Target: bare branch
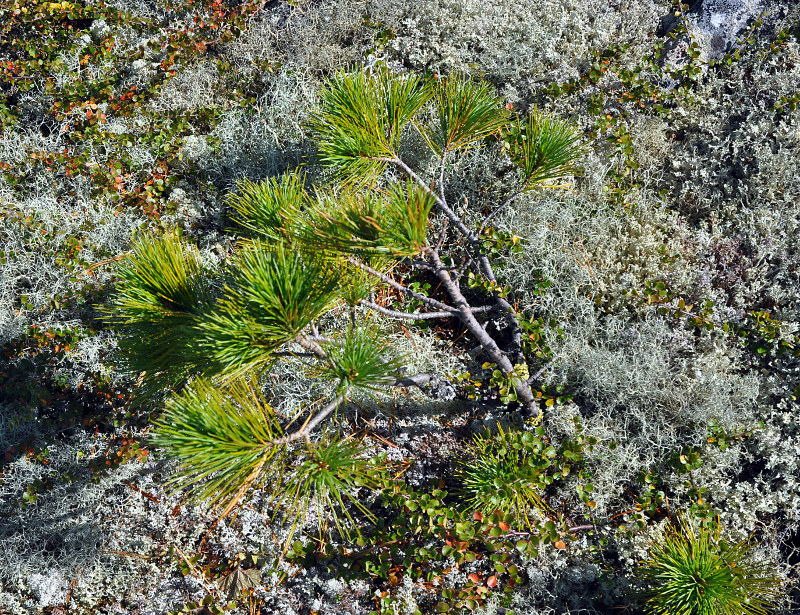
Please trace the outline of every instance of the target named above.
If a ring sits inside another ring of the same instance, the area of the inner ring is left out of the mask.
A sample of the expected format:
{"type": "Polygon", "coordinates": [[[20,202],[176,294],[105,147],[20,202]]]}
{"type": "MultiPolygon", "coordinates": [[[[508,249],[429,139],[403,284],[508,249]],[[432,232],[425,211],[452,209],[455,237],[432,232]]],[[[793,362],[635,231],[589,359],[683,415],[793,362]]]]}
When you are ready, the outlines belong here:
{"type": "MultiPolygon", "coordinates": [[[[326,418],[340,406],[345,401],[345,395],[340,393],[320,411],[313,415],[305,422],[301,428],[294,432],[269,442],[264,445],[266,447],[273,447],[282,446],[300,439],[304,439],[309,440],[311,432],[326,418]]],[[[407,388],[413,386],[421,388],[430,383],[434,378],[431,374],[423,373],[387,382],[387,385],[407,388]]]]}
{"type": "Polygon", "coordinates": [[[435,270],[435,267],[423,260],[419,259],[410,259],[409,261],[412,266],[432,271],[435,270]]]}
{"type": "Polygon", "coordinates": [[[494,273],[488,258],[481,252],[480,247],[479,235],[468,228],[460,218],[447,204],[442,197],[429,187],[421,177],[417,174],[403,161],[399,157],[382,159],[393,164],[398,167],[413,180],[434,199],[437,206],[456,227],[459,231],[468,241],[476,256],[478,257],[480,266],[483,270],[486,277],[491,281],[496,281],[496,277],[494,273]]]}
{"type": "Polygon", "coordinates": [[[464,274],[469,266],[470,266],[474,263],[474,259],[470,257],[465,256],[462,263],[459,267],[455,272],[454,280],[457,286],[461,286],[459,285],[460,279],[464,274]]]}
{"type": "Polygon", "coordinates": [[[447,232],[449,224],[449,219],[445,218],[443,224],[441,233],[439,238],[434,248],[434,250],[438,253],[442,246],[446,237],[447,232]]]}
{"type": "MultiPolygon", "coordinates": [[[[369,301],[361,301],[361,304],[380,313],[393,317],[411,320],[423,320],[454,317],[458,316],[458,312],[452,311],[426,312],[422,313],[418,312],[410,313],[389,309],[369,301]]],[[[475,308],[471,308],[472,313],[483,313],[498,310],[497,306],[482,306],[475,308]]]]}
{"type": "Polygon", "coordinates": [[[416,374],[416,375],[396,380],[391,386],[395,386],[399,387],[408,388],[415,386],[421,389],[424,386],[433,380],[433,375],[426,373],[416,374]]]}
{"type": "Polygon", "coordinates": [[[455,389],[451,383],[445,380],[441,380],[438,376],[426,373],[422,373],[412,376],[398,379],[389,386],[408,388],[415,386],[428,396],[435,399],[440,399],[445,398],[450,399],[455,392],[455,389]]]}
{"type": "Polygon", "coordinates": [[[392,278],[378,271],[359,261],[354,256],[349,256],[347,259],[349,263],[377,278],[386,284],[395,289],[437,309],[454,313],[457,312],[453,308],[441,302],[429,297],[420,294],[397,282],[392,278]]]}
{"type": "Polygon", "coordinates": [[[443,318],[451,318],[457,316],[457,313],[453,311],[445,311],[421,313],[416,312],[412,313],[403,312],[386,308],[372,302],[362,300],[360,304],[373,310],[392,317],[410,320],[425,320],[443,318]]]}
{"type": "Polygon", "coordinates": [[[520,189],[509,197],[485,217],[478,231],[478,236],[480,236],[490,221],[496,216],[505,208],[509,205],[524,192],[520,189]]]}
{"type": "Polygon", "coordinates": [[[337,408],[344,401],[345,397],[342,393],[339,395],[315,415],[309,418],[299,430],[267,443],[267,446],[277,447],[287,444],[302,438],[309,440],[310,434],[316,426],[320,423],[337,408]]]}
{"type": "Polygon", "coordinates": [[[328,343],[335,341],[333,338],[327,337],[319,334],[306,335],[307,338],[315,342],[319,342],[328,343]]]}
{"type": "Polygon", "coordinates": [[[399,158],[387,158],[386,160],[401,169],[404,173],[410,177],[424,190],[434,199],[437,206],[456,227],[462,235],[472,242],[477,239],[473,232],[469,229],[452,209],[447,204],[441,196],[429,187],[423,179],[416,173],[403,161],[399,158]]]}
{"type": "Polygon", "coordinates": [[[496,363],[502,372],[508,376],[520,401],[528,414],[535,415],[540,413],[529,384],[515,375],[514,367],[509,358],[499,347],[496,342],[475,318],[468,303],[459,289],[455,284],[450,275],[444,268],[439,256],[429,248],[427,253],[433,263],[437,268],[436,274],[450,296],[459,311],[460,319],[480,344],[484,347],[492,362],[496,363]]]}
{"type": "Polygon", "coordinates": [[[293,341],[303,348],[305,350],[312,354],[321,360],[326,360],[328,359],[327,355],[321,346],[316,342],[318,341],[306,335],[301,333],[295,337],[293,341]]]}
{"type": "Polygon", "coordinates": [[[446,159],[447,149],[443,148],[440,164],[439,175],[439,192],[442,200],[446,205],[446,197],[444,187],[444,176],[446,159]]]}
{"type": "MultiPolygon", "coordinates": [[[[384,159],[399,168],[412,179],[435,200],[437,206],[468,241],[474,253],[478,259],[480,269],[488,280],[493,282],[497,281],[490,262],[487,256],[480,250],[480,239],[478,234],[468,228],[455,212],[449,207],[442,197],[429,187],[421,177],[417,174],[403,161],[398,157],[384,159]]],[[[513,307],[498,294],[494,293],[495,299],[500,307],[507,313],[511,328],[512,342],[517,349],[521,348],[521,329],[513,307]]]]}
{"type": "Polygon", "coordinates": [[[527,383],[530,384],[537,380],[547,369],[553,365],[553,363],[557,360],[558,356],[554,356],[548,363],[543,366],[534,374],[527,379],[527,383]]]}
{"type": "MultiPolygon", "coordinates": [[[[431,271],[435,271],[436,267],[425,261],[420,259],[408,259],[406,262],[415,267],[431,271]]],[[[448,271],[456,271],[457,267],[452,266],[444,268],[448,271]]]]}

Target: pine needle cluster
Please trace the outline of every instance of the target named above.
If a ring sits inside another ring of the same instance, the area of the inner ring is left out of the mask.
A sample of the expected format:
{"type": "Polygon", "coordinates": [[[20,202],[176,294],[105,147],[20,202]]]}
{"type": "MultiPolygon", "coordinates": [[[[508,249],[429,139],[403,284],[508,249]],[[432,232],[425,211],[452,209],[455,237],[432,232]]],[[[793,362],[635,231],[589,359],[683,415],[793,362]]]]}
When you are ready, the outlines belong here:
{"type": "Polygon", "coordinates": [[[546,473],[557,450],[532,433],[507,430],[498,425],[496,434],[486,433],[476,435],[467,450],[459,475],[466,506],[488,515],[497,510],[514,514],[517,522],[529,525],[529,513],[534,510],[541,514],[547,512],[548,508],[541,494],[553,478],[546,473]]]}
{"type": "Polygon", "coordinates": [[[721,529],[718,522],[699,524],[686,517],[681,517],[676,526],[669,526],[663,538],[652,546],[650,557],[640,568],[640,575],[651,587],[646,593],[645,610],[652,615],[766,615],[777,597],[781,583],[770,564],[757,562],[753,556],[753,544],[746,540],[731,545],[721,539],[721,529]]]}

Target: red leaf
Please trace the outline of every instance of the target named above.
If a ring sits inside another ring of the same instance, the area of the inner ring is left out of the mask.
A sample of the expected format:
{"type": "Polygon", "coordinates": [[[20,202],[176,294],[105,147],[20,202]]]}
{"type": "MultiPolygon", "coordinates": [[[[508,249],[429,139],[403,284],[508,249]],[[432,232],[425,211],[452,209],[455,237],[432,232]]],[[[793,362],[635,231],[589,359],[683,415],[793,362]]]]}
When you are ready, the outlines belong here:
{"type": "Polygon", "coordinates": [[[494,588],[497,584],[497,580],[496,576],[493,575],[487,579],[486,585],[491,588],[494,588]]]}

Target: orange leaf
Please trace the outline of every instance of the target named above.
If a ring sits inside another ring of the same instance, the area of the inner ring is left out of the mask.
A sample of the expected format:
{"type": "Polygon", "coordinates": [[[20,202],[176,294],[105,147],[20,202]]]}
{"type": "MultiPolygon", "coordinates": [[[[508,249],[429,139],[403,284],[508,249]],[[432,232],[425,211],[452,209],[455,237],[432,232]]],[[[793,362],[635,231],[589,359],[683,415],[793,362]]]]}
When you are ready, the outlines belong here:
{"type": "Polygon", "coordinates": [[[565,543],[561,540],[559,540],[554,543],[554,546],[558,549],[562,550],[566,548],[566,547],[565,543]]]}
{"type": "Polygon", "coordinates": [[[477,574],[473,573],[469,575],[468,574],[468,579],[477,584],[478,583],[480,582],[480,578],[477,574]]]}
{"type": "Polygon", "coordinates": [[[487,579],[486,585],[491,588],[494,588],[497,584],[497,576],[493,575],[487,579]]]}

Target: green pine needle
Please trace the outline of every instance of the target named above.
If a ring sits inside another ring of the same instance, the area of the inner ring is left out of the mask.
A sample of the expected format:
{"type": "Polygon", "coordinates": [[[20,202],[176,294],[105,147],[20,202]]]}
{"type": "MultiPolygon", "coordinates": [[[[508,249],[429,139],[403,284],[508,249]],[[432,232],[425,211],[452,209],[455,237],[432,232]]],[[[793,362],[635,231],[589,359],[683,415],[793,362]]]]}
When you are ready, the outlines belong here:
{"type": "Polygon", "coordinates": [[[781,584],[780,579],[768,564],[753,561],[752,546],[748,540],[730,546],[720,540],[719,523],[700,525],[682,516],[677,527],[670,526],[662,540],[652,546],[650,557],[640,568],[640,575],[651,587],[646,594],[645,610],[652,615],[765,615],[776,598],[781,584]]]}
{"type": "Polygon", "coordinates": [[[286,173],[278,179],[270,178],[257,184],[245,179],[237,184],[239,194],[230,193],[226,201],[234,211],[233,220],[251,236],[274,241],[285,241],[291,238],[293,228],[301,209],[308,201],[308,196],[305,190],[305,177],[297,170],[286,173]]]}
{"type": "Polygon", "coordinates": [[[203,360],[197,351],[197,323],[214,303],[197,247],[185,244],[179,236],[152,237],[143,235],[132,245],[132,254],[120,262],[117,268],[116,296],[107,312],[106,319],[122,327],[119,343],[122,363],[130,373],[148,372],[148,385],[155,388],[179,384],[192,374],[202,370],[203,360]]]}
{"type": "Polygon", "coordinates": [[[301,241],[311,249],[344,253],[375,254],[379,253],[388,254],[392,249],[384,244],[385,231],[383,217],[385,206],[380,196],[370,193],[360,192],[346,187],[338,191],[330,190],[323,192],[313,207],[306,212],[304,224],[300,232],[301,241]]]}
{"type": "Polygon", "coordinates": [[[427,244],[428,219],[434,200],[426,193],[409,180],[404,184],[393,184],[389,189],[386,197],[347,189],[337,192],[329,191],[321,197],[316,206],[308,211],[305,226],[299,235],[305,244],[317,250],[331,250],[347,254],[357,254],[361,257],[368,256],[390,256],[398,258],[416,256],[427,244]]]}
{"type": "Polygon", "coordinates": [[[350,533],[347,522],[352,526],[353,518],[347,506],[348,501],[371,521],[375,521],[374,515],[353,495],[361,487],[378,488],[380,480],[382,459],[368,460],[357,441],[350,439],[336,439],[325,433],[319,442],[309,443],[303,451],[299,465],[291,471],[280,495],[275,499],[294,521],[287,543],[289,543],[297,527],[307,520],[310,506],[314,504],[317,514],[317,520],[320,537],[327,530],[330,517],[341,536],[349,538],[350,533]]]}
{"type": "Polygon", "coordinates": [[[405,183],[394,183],[389,187],[385,213],[386,243],[393,246],[395,256],[416,256],[427,244],[428,222],[431,210],[435,202],[430,193],[423,190],[411,179],[407,179],[405,183]]]}
{"type": "Polygon", "coordinates": [[[198,314],[208,302],[208,290],[202,279],[203,267],[197,248],[183,243],[178,235],[156,237],[144,235],[132,245],[132,254],[120,262],[117,271],[121,283],[118,287],[118,297],[115,303],[115,313],[129,321],[148,321],[165,311],[184,314],[198,314]]]}
{"type": "Polygon", "coordinates": [[[271,353],[279,346],[292,340],[314,320],[326,312],[339,301],[337,290],[340,281],[336,267],[324,259],[315,259],[309,254],[303,254],[283,244],[267,246],[257,241],[243,247],[230,265],[231,283],[225,289],[227,298],[219,302],[217,308],[200,322],[199,329],[207,336],[203,344],[217,364],[220,373],[229,377],[239,375],[246,371],[264,369],[273,359],[271,353]]]}
{"type": "Polygon", "coordinates": [[[402,357],[388,357],[390,345],[386,342],[378,339],[370,330],[368,325],[356,328],[351,328],[343,340],[331,342],[323,345],[329,361],[315,370],[315,375],[332,382],[336,382],[340,393],[346,394],[353,389],[363,391],[377,390],[388,383],[395,381],[403,364],[402,357]]]}
{"type": "Polygon", "coordinates": [[[466,76],[452,75],[437,84],[434,98],[438,119],[438,125],[432,137],[423,133],[432,149],[440,156],[445,151],[462,149],[499,131],[508,122],[508,113],[501,105],[502,101],[491,93],[491,85],[484,83],[476,83],[466,76]]]}
{"type": "Polygon", "coordinates": [[[261,481],[267,474],[280,472],[282,449],[273,445],[272,441],[282,436],[282,431],[271,408],[262,399],[255,384],[238,380],[225,389],[205,379],[198,379],[167,401],[165,413],[155,423],[154,442],[180,461],[181,470],[170,482],[177,489],[186,490],[190,498],[197,500],[210,499],[213,504],[225,503],[240,496],[244,489],[261,481]]]}
{"type": "Polygon", "coordinates": [[[549,509],[540,495],[545,486],[544,472],[550,465],[548,460],[555,454],[555,450],[529,432],[505,431],[498,424],[498,432],[493,435],[489,433],[476,435],[467,450],[459,475],[462,483],[462,492],[468,507],[486,514],[499,510],[503,513],[514,513],[517,523],[530,525],[528,513],[533,510],[543,513],[549,509]]]}
{"type": "Polygon", "coordinates": [[[358,73],[339,73],[327,82],[320,93],[321,105],[308,123],[317,136],[319,160],[324,164],[336,167],[340,178],[362,184],[374,178],[386,165],[381,159],[395,157],[404,128],[431,96],[430,88],[424,85],[419,77],[411,75],[393,75],[385,69],[372,74],[358,73]]]}
{"type": "Polygon", "coordinates": [[[527,117],[523,125],[519,120],[511,135],[511,158],[522,170],[527,187],[541,186],[546,182],[562,177],[574,168],[574,163],[584,154],[576,127],[566,121],[555,118],[535,108],[527,117]]]}
{"type": "MultiPolygon", "coordinates": [[[[348,282],[339,286],[339,295],[348,307],[354,307],[369,296],[379,283],[378,279],[347,261],[343,260],[338,263],[342,279],[348,282]]],[[[386,275],[390,273],[395,262],[387,257],[364,255],[360,259],[372,268],[386,275]]]]}

